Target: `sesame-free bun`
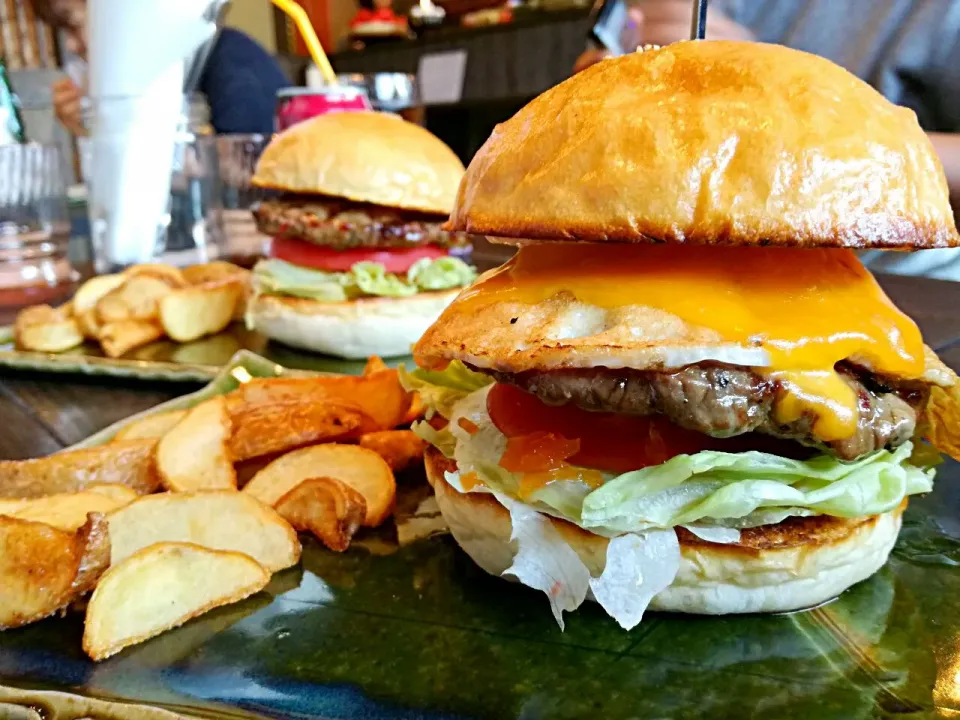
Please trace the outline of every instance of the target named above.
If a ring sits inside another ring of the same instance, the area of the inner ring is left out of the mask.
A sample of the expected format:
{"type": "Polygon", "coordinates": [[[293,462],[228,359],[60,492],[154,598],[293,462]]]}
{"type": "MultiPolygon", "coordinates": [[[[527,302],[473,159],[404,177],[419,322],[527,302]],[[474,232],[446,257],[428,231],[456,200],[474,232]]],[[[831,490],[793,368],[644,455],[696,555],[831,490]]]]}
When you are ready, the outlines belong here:
{"type": "Polygon", "coordinates": [[[778,45],[727,41],[688,41],[603,61],[540,95],[494,131],[474,158],[461,184],[449,228],[518,241],[525,239],[636,242],[922,249],[954,246],[959,243],[942,166],[912,111],[893,105],[869,85],[826,59],[778,45]]]}
{"type": "Polygon", "coordinates": [[[408,297],[372,297],[340,302],[323,302],[309,299],[266,294],[258,296],[252,303],[250,311],[254,328],[269,338],[293,347],[332,356],[350,359],[363,359],[371,356],[394,357],[410,355],[411,347],[461,290],[457,289],[419,293],[408,297]]]}
{"type": "Polygon", "coordinates": [[[323,115],[302,122],[274,137],[261,156],[252,183],[257,186],[295,193],[319,194],[389,207],[432,213],[447,216],[451,210],[458,184],[464,173],[463,165],[451,149],[430,132],[395,115],[375,112],[344,112],[323,115]]]}
{"type": "MultiPolygon", "coordinates": [[[[899,508],[881,515],[852,519],[827,517],[791,518],[781,523],[742,531],[740,544],[723,545],[703,541],[682,528],[677,529],[681,547],[681,564],[674,582],[651,601],[649,609],[700,614],[723,614],[790,611],[817,606],[874,574],[885,562],[897,538],[906,501],[899,508]]],[[[439,452],[430,447],[425,458],[428,478],[434,488],[438,506],[455,540],[483,570],[499,577],[512,563],[516,548],[511,541],[510,513],[488,493],[461,494],[444,480],[443,471],[451,467],[439,452]]],[[[596,578],[605,567],[608,540],[564,521],[545,516],[596,578]]]]}

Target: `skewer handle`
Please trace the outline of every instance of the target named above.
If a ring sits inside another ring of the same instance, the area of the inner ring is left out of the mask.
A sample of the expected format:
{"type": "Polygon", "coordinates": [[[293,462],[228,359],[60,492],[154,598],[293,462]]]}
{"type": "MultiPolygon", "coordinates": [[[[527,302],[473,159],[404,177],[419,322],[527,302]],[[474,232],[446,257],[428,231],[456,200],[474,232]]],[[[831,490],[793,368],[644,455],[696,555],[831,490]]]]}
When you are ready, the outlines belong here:
{"type": "Polygon", "coordinates": [[[693,5],[690,40],[701,40],[705,39],[708,0],[694,0],[693,5]]]}

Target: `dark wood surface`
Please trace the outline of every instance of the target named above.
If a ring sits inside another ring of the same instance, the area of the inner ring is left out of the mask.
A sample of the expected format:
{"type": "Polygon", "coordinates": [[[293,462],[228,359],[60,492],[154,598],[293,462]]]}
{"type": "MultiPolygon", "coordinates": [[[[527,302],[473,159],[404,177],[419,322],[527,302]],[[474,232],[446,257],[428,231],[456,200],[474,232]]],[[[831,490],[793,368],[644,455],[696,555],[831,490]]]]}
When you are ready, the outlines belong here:
{"type": "MultiPolygon", "coordinates": [[[[0,459],[16,459],[45,455],[78,441],[118,420],[198,388],[195,384],[146,382],[5,371],[0,380],[0,459]]],[[[952,368],[960,371],[960,284],[915,278],[886,276],[880,280],[893,301],[916,320],[926,340],[952,368]]],[[[477,259],[480,266],[492,264],[482,255],[477,259]]]]}

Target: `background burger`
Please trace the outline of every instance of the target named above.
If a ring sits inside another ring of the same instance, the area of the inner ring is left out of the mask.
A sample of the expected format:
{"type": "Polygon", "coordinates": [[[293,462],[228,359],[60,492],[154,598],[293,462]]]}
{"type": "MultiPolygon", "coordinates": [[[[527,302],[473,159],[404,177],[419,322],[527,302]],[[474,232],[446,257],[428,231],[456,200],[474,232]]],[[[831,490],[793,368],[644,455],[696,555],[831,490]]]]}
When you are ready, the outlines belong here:
{"type": "Polygon", "coordinates": [[[417,430],[434,445],[426,465],[441,510],[459,544],[488,572],[509,576],[546,593],[558,620],[589,596],[626,628],[636,625],[646,608],[709,614],[785,611],[817,605],[877,571],[894,545],[909,495],[930,491],[939,450],[960,455],[957,377],[925,346],[916,325],[892,304],[850,248],[916,249],[955,246],[958,241],[942,169],[912,112],[892,105],[866,84],[824,59],[778,46],[730,42],[686,42],[601,63],[535,99],[494,133],[472,162],[461,185],[449,227],[520,244],[516,257],[463,292],[415,346],[418,369],[406,378],[437,413],[417,430]]]}
{"type": "Polygon", "coordinates": [[[255,297],[249,313],[255,328],[269,337],[295,347],[348,358],[404,355],[456,294],[476,276],[472,268],[455,255],[468,249],[466,234],[440,228],[451,208],[464,168],[452,150],[425,129],[386,113],[354,112],[325,115],[303,122],[275,137],[262,154],[252,183],[281,192],[277,198],[262,201],[255,213],[260,231],[273,237],[269,258],[254,268],[255,297]]]}

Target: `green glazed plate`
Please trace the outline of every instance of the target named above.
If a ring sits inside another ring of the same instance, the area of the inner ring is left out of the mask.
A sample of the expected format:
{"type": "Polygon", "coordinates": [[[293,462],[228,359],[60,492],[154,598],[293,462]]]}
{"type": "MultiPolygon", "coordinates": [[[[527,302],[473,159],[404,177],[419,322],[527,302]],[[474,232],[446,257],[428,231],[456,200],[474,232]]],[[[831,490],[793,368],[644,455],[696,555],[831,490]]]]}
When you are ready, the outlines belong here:
{"type": "MultiPolygon", "coordinates": [[[[398,522],[361,535],[346,553],[333,553],[306,538],[301,565],[278,574],[262,593],[208,614],[97,665],[81,651],[82,614],[76,613],[0,634],[0,702],[0,717],[58,720],[197,717],[352,718],[367,720],[444,720],[448,718],[504,718],[805,719],[826,720],[960,718],[960,465],[949,460],[941,467],[935,492],[911,502],[899,542],[888,564],[873,577],[820,608],[786,615],[703,617],[650,613],[633,632],[626,632],[591,603],[566,616],[566,632],[560,632],[542,593],[484,574],[442,533],[409,533],[411,516],[428,522],[429,492],[421,476],[399,477],[398,522]]],[[[286,373],[275,363],[243,352],[205,389],[149,411],[189,406],[253,377],[286,373]]],[[[97,434],[83,444],[106,443],[120,425],[97,434]]]]}
{"type": "MultiPolygon", "coordinates": [[[[157,341],[137,349],[122,358],[107,358],[95,343],[87,343],[64,353],[31,352],[16,349],[11,327],[0,327],[0,369],[4,368],[42,372],[91,375],[157,381],[182,381],[207,382],[215,378],[237,352],[244,350],[257,354],[287,368],[310,371],[359,374],[366,362],[362,360],[348,360],[309,353],[271,342],[258,333],[247,330],[242,323],[235,323],[219,334],[188,343],[177,343],[170,340],[157,341]]],[[[391,366],[410,361],[409,357],[384,359],[391,366]]]]}

